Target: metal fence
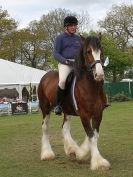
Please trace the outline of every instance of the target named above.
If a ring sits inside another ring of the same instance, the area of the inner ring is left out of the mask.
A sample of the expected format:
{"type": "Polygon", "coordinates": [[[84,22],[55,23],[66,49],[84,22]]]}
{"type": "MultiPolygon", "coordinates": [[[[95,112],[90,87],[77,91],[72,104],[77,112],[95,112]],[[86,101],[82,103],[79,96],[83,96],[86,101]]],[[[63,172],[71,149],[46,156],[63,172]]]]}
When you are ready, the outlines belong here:
{"type": "Polygon", "coordinates": [[[116,82],[114,83],[104,83],[104,87],[107,95],[112,98],[114,96],[119,93],[126,95],[128,97],[133,98],[133,82],[116,82]]]}

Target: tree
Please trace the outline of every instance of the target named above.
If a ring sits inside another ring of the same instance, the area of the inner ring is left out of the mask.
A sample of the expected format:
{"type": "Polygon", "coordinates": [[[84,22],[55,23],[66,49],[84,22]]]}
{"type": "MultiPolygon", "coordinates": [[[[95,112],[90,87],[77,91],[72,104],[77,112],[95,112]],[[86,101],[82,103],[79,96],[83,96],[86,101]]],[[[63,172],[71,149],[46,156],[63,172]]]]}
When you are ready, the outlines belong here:
{"type": "Polygon", "coordinates": [[[114,38],[117,43],[117,46],[123,50],[123,51],[128,47],[126,46],[132,45],[133,39],[133,5],[127,5],[123,4],[119,6],[115,5],[112,8],[107,14],[104,20],[98,22],[99,26],[102,28],[109,34],[114,38]]]}
{"type": "Polygon", "coordinates": [[[81,13],[77,15],[79,23],[78,28],[79,33],[82,33],[80,34],[87,32],[91,31],[90,30],[90,19],[88,11],[82,11],[81,13]]]}
{"type": "Polygon", "coordinates": [[[10,18],[7,12],[8,11],[0,11],[0,24],[2,24],[0,27],[1,33],[2,31],[0,38],[0,57],[19,63],[34,67],[35,68],[47,69],[54,68],[57,66],[57,61],[53,59],[53,44],[57,35],[63,31],[64,31],[64,26],[63,22],[65,17],[69,15],[73,15],[77,17],[79,21],[79,25],[78,32],[83,32],[84,30],[88,30],[89,22],[89,16],[87,11],[82,11],[82,13],[80,14],[74,13],[69,10],[59,8],[53,11],[50,11],[47,15],[43,15],[39,21],[31,21],[28,27],[24,29],[18,30],[17,29],[17,23],[14,19],[10,18]]]}
{"type": "Polygon", "coordinates": [[[17,29],[17,27],[18,23],[12,18],[11,18],[6,10],[2,10],[1,6],[0,9],[0,57],[2,58],[9,59],[14,60],[15,56],[15,54],[13,48],[13,42],[12,38],[13,34],[17,29]]]}
{"type": "Polygon", "coordinates": [[[133,61],[131,56],[130,53],[121,51],[121,50],[117,48],[117,43],[116,45],[115,40],[108,35],[106,34],[104,34],[102,38],[102,44],[104,52],[105,58],[108,56],[110,61],[109,65],[106,69],[106,78],[111,81],[116,82],[118,80],[122,80],[120,79],[124,78],[124,72],[127,68],[128,67],[132,67],[133,65],[133,61]]]}
{"type": "Polygon", "coordinates": [[[0,54],[1,58],[3,58],[14,62],[17,56],[16,44],[17,42],[17,37],[15,38],[16,31],[15,33],[15,31],[13,32],[9,35],[6,35],[3,39],[1,45],[0,54]]]}
{"type": "Polygon", "coordinates": [[[18,31],[16,35],[17,35],[18,39],[18,44],[17,51],[19,52],[19,56],[16,60],[22,63],[35,68],[39,68],[43,69],[43,66],[45,62],[45,59],[47,55],[47,51],[45,45],[46,47],[45,39],[46,41],[47,36],[46,32],[40,30],[39,25],[36,21],[32,21],[34,22],[31,22],[28,28],[18,31]]]}
{"type": "Polygon", "coordinates": [[[43,15],[40,20],[40,22],[39,22],[42,29],[46,31],[48,35],[48,39],[47,43],[50,48],[48,49],[52,50],[53,48],[53,44],[55,39],[58,34],[62,32],[64,28],[63,27],[63,21],[66,16],[71,14],[72,13],[68,10],[63,9],[59,8],[60,9],[55,9],[54,11],[50,11],[47,15],[43,15]]]}

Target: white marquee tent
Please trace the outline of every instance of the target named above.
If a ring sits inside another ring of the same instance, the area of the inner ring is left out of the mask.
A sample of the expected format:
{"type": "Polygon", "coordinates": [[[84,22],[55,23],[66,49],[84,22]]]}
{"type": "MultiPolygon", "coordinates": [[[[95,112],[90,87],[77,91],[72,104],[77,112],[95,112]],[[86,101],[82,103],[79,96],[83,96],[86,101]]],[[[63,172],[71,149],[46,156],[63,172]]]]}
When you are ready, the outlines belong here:
{"type": "Polygon", "coordinates": [[[7,88],[16,88],[19,93],[19,98],[21,99],[22,97],[21,92],[22,94],[22,89],[24,86],[35,85],[37,86],[39,84],[40,80],[45,73],[46,75],[46,71],[41,70],[33,68],[19,64],[12,62],[6,60],[0,59],[0,89],[7,88]]]}

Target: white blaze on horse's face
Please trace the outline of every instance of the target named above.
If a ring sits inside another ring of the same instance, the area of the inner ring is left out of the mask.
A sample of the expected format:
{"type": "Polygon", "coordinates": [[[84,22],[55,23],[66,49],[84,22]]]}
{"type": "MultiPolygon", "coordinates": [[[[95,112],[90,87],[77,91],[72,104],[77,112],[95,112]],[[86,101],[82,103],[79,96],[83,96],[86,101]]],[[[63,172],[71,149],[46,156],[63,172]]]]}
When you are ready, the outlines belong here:
{"type": "MultiPolygon", "coordinates": [[[[104,80],[104,73],[101,63],[96,63],[94,69],[93,70],[94,78],[97,82],[98,81],[104,80]]],[[[95,61],[100,60],[101,51],[99,50],[93,50],[92,48],[92,54],[95,61]]]]}

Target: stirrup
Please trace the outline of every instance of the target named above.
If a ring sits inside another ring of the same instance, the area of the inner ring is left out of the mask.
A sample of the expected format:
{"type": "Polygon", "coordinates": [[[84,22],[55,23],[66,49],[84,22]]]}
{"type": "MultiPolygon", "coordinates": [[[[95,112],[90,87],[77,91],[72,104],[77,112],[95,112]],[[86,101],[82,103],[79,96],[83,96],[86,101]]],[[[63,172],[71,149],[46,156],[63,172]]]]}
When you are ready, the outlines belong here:
{"type": "Polygon", "coordinates": [[[62,113],[62,107],[59,105],[57,105],[54,110],[55,114],[57,115],[61,115],[62,113]]]}

